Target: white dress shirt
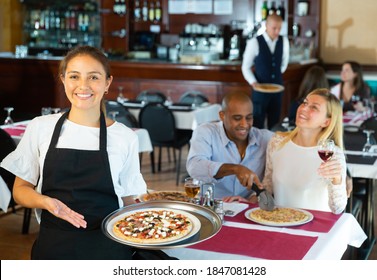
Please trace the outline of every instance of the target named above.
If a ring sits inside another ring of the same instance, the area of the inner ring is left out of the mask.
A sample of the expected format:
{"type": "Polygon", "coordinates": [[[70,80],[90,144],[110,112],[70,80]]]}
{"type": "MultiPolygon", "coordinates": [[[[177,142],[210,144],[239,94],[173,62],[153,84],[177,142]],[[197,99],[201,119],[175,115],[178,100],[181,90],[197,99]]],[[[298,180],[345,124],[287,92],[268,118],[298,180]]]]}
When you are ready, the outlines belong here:
{"type": "MultiPolygon", "coordinates": [[[[254,37],[248,41],[243,56],[242,68],[242,73],[246,81],[251,85],[256,82],[258,82],[255,76],[252,71],[252,67],[254,64],[255,57],[259,55],[259,45],[256,37],[254,37]]],[[[287,37],[283,36],[283,53],[281,67],[281,73],[284,73],[288,65],[289,61],[289,42],[287,37]]],[[[274,53],[276,45],[278,38],[272,41],[266,32],[262,34],[271,52],[274,53]]]]}

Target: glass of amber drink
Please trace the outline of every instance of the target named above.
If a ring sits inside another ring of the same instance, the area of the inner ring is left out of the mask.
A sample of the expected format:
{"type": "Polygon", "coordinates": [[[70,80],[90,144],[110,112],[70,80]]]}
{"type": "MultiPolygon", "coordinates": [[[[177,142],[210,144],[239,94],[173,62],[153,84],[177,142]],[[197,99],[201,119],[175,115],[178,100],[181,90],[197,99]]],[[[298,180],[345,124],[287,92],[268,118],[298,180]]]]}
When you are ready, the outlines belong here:
{"type": "Polygon", "coordinates": [[[196,179],[191,177],[187,177],[185,180],[184,187],[185,187],[185,191],[188,197],[190,197],[191,201],[193,201],[195,197],[196,197],[200,190],[200,181],[196,179]]]}

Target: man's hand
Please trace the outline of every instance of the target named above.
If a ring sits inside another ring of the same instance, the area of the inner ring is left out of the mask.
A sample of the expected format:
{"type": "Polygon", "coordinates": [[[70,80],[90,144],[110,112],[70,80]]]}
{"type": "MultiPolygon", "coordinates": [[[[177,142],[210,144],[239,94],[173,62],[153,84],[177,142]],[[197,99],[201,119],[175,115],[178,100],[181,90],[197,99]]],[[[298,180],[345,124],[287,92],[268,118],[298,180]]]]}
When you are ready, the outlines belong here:
{"type": "Polygon", "coordinates": [[[252,171],[246,167],[242,165],[238,165],[235,169],[235,174],[240,183],[250,191],[253,184],[253,181],[258,187],[263,188],[261,183],[257,175],[252,171]]]}

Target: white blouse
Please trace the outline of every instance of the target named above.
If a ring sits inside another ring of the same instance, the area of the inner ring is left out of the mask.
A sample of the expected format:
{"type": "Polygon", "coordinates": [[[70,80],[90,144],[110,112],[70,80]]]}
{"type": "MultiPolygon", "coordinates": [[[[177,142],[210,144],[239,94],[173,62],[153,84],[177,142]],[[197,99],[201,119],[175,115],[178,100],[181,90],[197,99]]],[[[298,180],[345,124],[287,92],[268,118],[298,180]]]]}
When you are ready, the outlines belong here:
{"type": "Polygon", "coordinates": [[[267,151],[266,168],[263,183],[267,190],[274,193],[275,203],[280,206],[326,211],[338,214],[344,210],[347,203],[346,184],[346,163],[344,153],[338,148],[336,149],[335,156],[340,159],[342,166],[342,182],[339,186],[329,183],[320,176],[317,171],[321,163],[321,160],[317,151],[317,147],[305,147],[299,146],[291,141],[287,142],[283,147],[279,148],[280,144],[285,137],[275,134],[268,146],[267,151]]]}
{"type": "MultiPolygon", "coordinates": [[[[107,149],[112,178],[115,192],[118,197],[119,207],[123,206],[122,197],[132,195],[138,195],[146,192],[146,184],[140,171],[138,149],[138,137],[133,131],[121,123],[116,122],[107,128],[107,149]]],[[[37,117],[30,122],[22,138],[15,151],[11,153],[1,162],[1,166],[17,176],[30,183],[37,186],[37,191],[41,193],[43,168],[45,157],[50,144],[54,128],[61,114],[53,114],[44,116],[37,117]]],[[[59,139],[57,144],[57,148],[65,148],[85,150],[99,150],[99,128],[88,127],[66,120],[63,125],[59,139]]]]}

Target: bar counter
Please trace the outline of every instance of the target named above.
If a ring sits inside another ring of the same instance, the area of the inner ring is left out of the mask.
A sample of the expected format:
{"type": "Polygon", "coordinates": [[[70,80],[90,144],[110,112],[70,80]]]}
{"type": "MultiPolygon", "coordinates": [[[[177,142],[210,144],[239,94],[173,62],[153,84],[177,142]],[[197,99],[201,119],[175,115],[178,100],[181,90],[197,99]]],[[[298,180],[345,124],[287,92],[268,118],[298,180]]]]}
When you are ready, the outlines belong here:
{"type": "MultiPolygon", "coordinates": [[[[119,86],[123,86],[123,94],[126,98],[133,99],[142,91],[148,89],[159,90],[170,96],[175,103],[183,93],[189,90],[197,90],[205,94],[211,103],[220,103],[224,94],[234,91],[243,91],[248,93],[252,90],[244,79],[241,72],[241,62],[220,61],[215,64],[200,64],[202,65],[176,63],[154,59],[148,60],[118,60],[112,59],[110,62],[114,79],[107,98],[115,100],[119,92],[119,86]]],[[[17,58],[9,57],[0,57],[0,103],[1,107],[10,106],[16,108],[12,114],[16,116],[29,118],[40,114],[41,107],[58,107],[63,108],[69,105],[64,93],[63,87],[58,78],[58,68],[61,57],[40,58],[36,57],[17,58]],[[22,111],[23,117],[19,116],[22,111]]],[[[289,65],[283,76],[285,89],[282,112],[282,117],[287,114],[290,101],[297,95],[299,85],[306,71],[312,64],[303,65],[296,63],[289,65]]]]}

